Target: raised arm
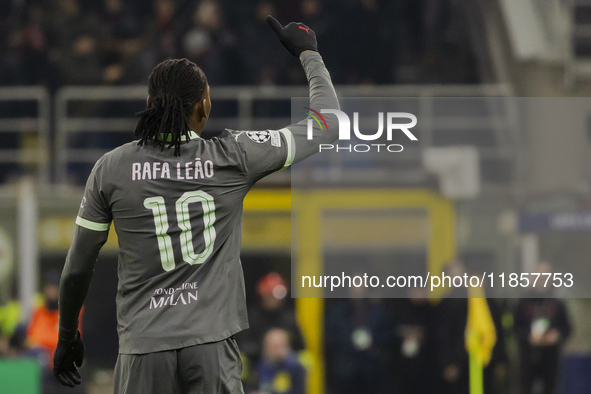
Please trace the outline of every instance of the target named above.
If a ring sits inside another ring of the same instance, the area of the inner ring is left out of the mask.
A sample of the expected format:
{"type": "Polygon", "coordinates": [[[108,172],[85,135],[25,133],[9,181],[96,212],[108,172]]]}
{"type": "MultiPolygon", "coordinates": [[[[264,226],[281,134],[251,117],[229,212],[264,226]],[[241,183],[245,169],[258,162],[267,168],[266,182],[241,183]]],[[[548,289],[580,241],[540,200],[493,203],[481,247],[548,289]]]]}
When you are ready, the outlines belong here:
{"type": "Polygon", "coordinates": [[[278,36],[281,42],[291,54],[299,58],[306,74],[309,84],[310,94],[310,101],[309,108],[321,114],[326,123],[322,129],[317,123],[313,121],[313,138],[308,140],[308,118],[281,130],[287,138],[291,138],[292,148],[291,156],[294,164],[319,151],[319,144],[326,144],[334,142],[338,137],[338,122],[335,115],[322,113],[322,109],[341,109],[328,71],[317,49],[316,34],[308,27],[300,23],[291,23],[284,27],[275,19],[270,16],[266,20],[278,36]]]}

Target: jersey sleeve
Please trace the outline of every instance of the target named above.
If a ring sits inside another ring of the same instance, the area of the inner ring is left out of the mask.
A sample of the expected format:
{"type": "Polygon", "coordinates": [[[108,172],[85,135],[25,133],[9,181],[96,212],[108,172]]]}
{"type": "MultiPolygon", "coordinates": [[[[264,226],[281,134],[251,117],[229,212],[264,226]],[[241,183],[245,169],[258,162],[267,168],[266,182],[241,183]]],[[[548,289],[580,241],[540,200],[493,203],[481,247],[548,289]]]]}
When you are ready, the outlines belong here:
{"type": "Polygon", "coordinates": [[[232,133],[238,145],[243,156],[244,171],[248,181],[252,184],[270,173],[286,168],[292,164],[295,152],[292,133],[288,128],[277,130],[249,131],[233,131],[232,133]]]}
{"type": "MultiPolygon", "coordinates": [[[[309,83],[310,109],[315,112],[323,112],[324,109],[335,110],[339,110],[340,106],[330,75],[319,53],[311,51],[305,51],[300,56],[300,60],[309,83]]],[[[320,144],[331,144],[338,138],[339,128],[337,117],[331,113],[324,117],[323,121],[326,126],[326,130],[315,123],[312,123],[312,138],[310,139],[308,135],[308,119],[304,119],[297,123],[287,126],[286,129],[290,131],[293,137],[293,146],[294,156],[293,163],[298,163],[315,153],[319,152],[319,148],[320,144]]]]}
{"type": "Polygon", "coordinates": [[[76,220],[76,224],[87,229],[97,231],[108,231],[112,220],[112,214],[106,199],[104,191],[104,181],[103,177],[104,161],[104,157],[97,162],[92,170],[87,182],[76,220]]]}
{"type": "MultiPolygon", "coordinates": [[[[250,184],[254,184],[258,180],[273,172],[287,167],[294,163],[298,163],[318,151],[319,144],[332,143],[338,138],[338,121],[336,116],[327,116],[325,120],[326,132],[320,126],[312,125],[312,138],[308,138],[308,120],[306,119],[278,130],[250,131],[230,131],[239,145],[243,169],[250,184]]],[[[317,52],[305,51],[299,56],[309,83],[310,107],[320,111],[324,109],[339,110],[340,105],[329,74],[321,57],[317,52]]]]}

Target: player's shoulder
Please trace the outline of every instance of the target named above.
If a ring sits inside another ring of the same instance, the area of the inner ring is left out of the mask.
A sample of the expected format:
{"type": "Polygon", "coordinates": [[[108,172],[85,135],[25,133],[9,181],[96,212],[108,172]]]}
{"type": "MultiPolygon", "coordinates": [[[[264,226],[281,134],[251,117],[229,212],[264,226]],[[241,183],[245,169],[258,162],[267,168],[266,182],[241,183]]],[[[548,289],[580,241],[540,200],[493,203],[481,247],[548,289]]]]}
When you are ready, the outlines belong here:
{"type": "Polygon", "coordinates": [[[243,130],[238,130],[226,128],[225,130],[216,137],[217,138],[222,141],[237,141],[239,137],[249,131],[243,130]]]}
{"type": "Polygon", "coordinates": [[[227,153],[233,151],[238,151],[239,149],[238,144],[236,139],[237,135],[241,132],[234,130],[230,129],[226,129],[214,137],[200,140],[205,142],[206,146],[209,145],[217,146],[223,148],[221,149],[227,153]]]}
{"type": "Polygon", "coordinates": [[[119,146],[103,154],[96,162],[95,166],[95,170],[102,168],[107,167],[115,162],[117,162],[123,157],[129,154],[131,151],[138,150],[140,147],[137,140],[136,141],[132,141],[119,146]]]}
{"type": "Polygon", "coordinates": [[[138,145],[138,140],[136,140],[121,145],[107,152],[103,156],[103,160],[112,160],[124,156],[131,151],[138,150],[142,147],[138,145]]]}

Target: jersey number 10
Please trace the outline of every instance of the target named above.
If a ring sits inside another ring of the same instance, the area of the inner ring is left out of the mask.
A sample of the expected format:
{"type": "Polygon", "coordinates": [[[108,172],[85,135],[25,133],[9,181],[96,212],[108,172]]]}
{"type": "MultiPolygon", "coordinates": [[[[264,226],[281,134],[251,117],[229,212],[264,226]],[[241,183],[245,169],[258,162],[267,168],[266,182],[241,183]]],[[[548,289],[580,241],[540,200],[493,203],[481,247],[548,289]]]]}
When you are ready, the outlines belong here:
{"type": "MultiPolygon", "coordinates": [[[[216,232],[214,228],[215,219],[215,204],[212,196],[204,191],[191,191],[183,194],[176,202],[176,211],[178,224],[181,230],[180,241],[183,260],[190,265],[201,264],[207,260],[213,251],[213,245],[216,238],[216,232]],[[203,208],[204,229],[203,233],[205,244],[204,252],[196,253],[193,243],[193,236],[190,222],[189,207],[190,203],[201,203],[203,208]]],[[[175,268],[175,262],[171,237],[167,233],[169,226],[164,197],[160,196],[157,196],[144,199],[144,206],[148,209],[152,210],[162,265],[164,271],[169,271],[175,268]]]]}

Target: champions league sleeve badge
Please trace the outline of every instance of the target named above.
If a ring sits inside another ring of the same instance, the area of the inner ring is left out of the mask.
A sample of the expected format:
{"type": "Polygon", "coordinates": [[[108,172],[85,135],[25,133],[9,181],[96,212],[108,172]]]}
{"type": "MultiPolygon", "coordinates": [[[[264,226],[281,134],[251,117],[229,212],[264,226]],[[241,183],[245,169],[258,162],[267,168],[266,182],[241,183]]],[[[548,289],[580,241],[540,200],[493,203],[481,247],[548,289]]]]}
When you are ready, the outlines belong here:
{"type": "Polygon", "coordinates": [[[250,139],[256,143],[264,143],[268,141],[271,137],[270,133],[267,131],[247,131],[246,134],[250,139]]]}

